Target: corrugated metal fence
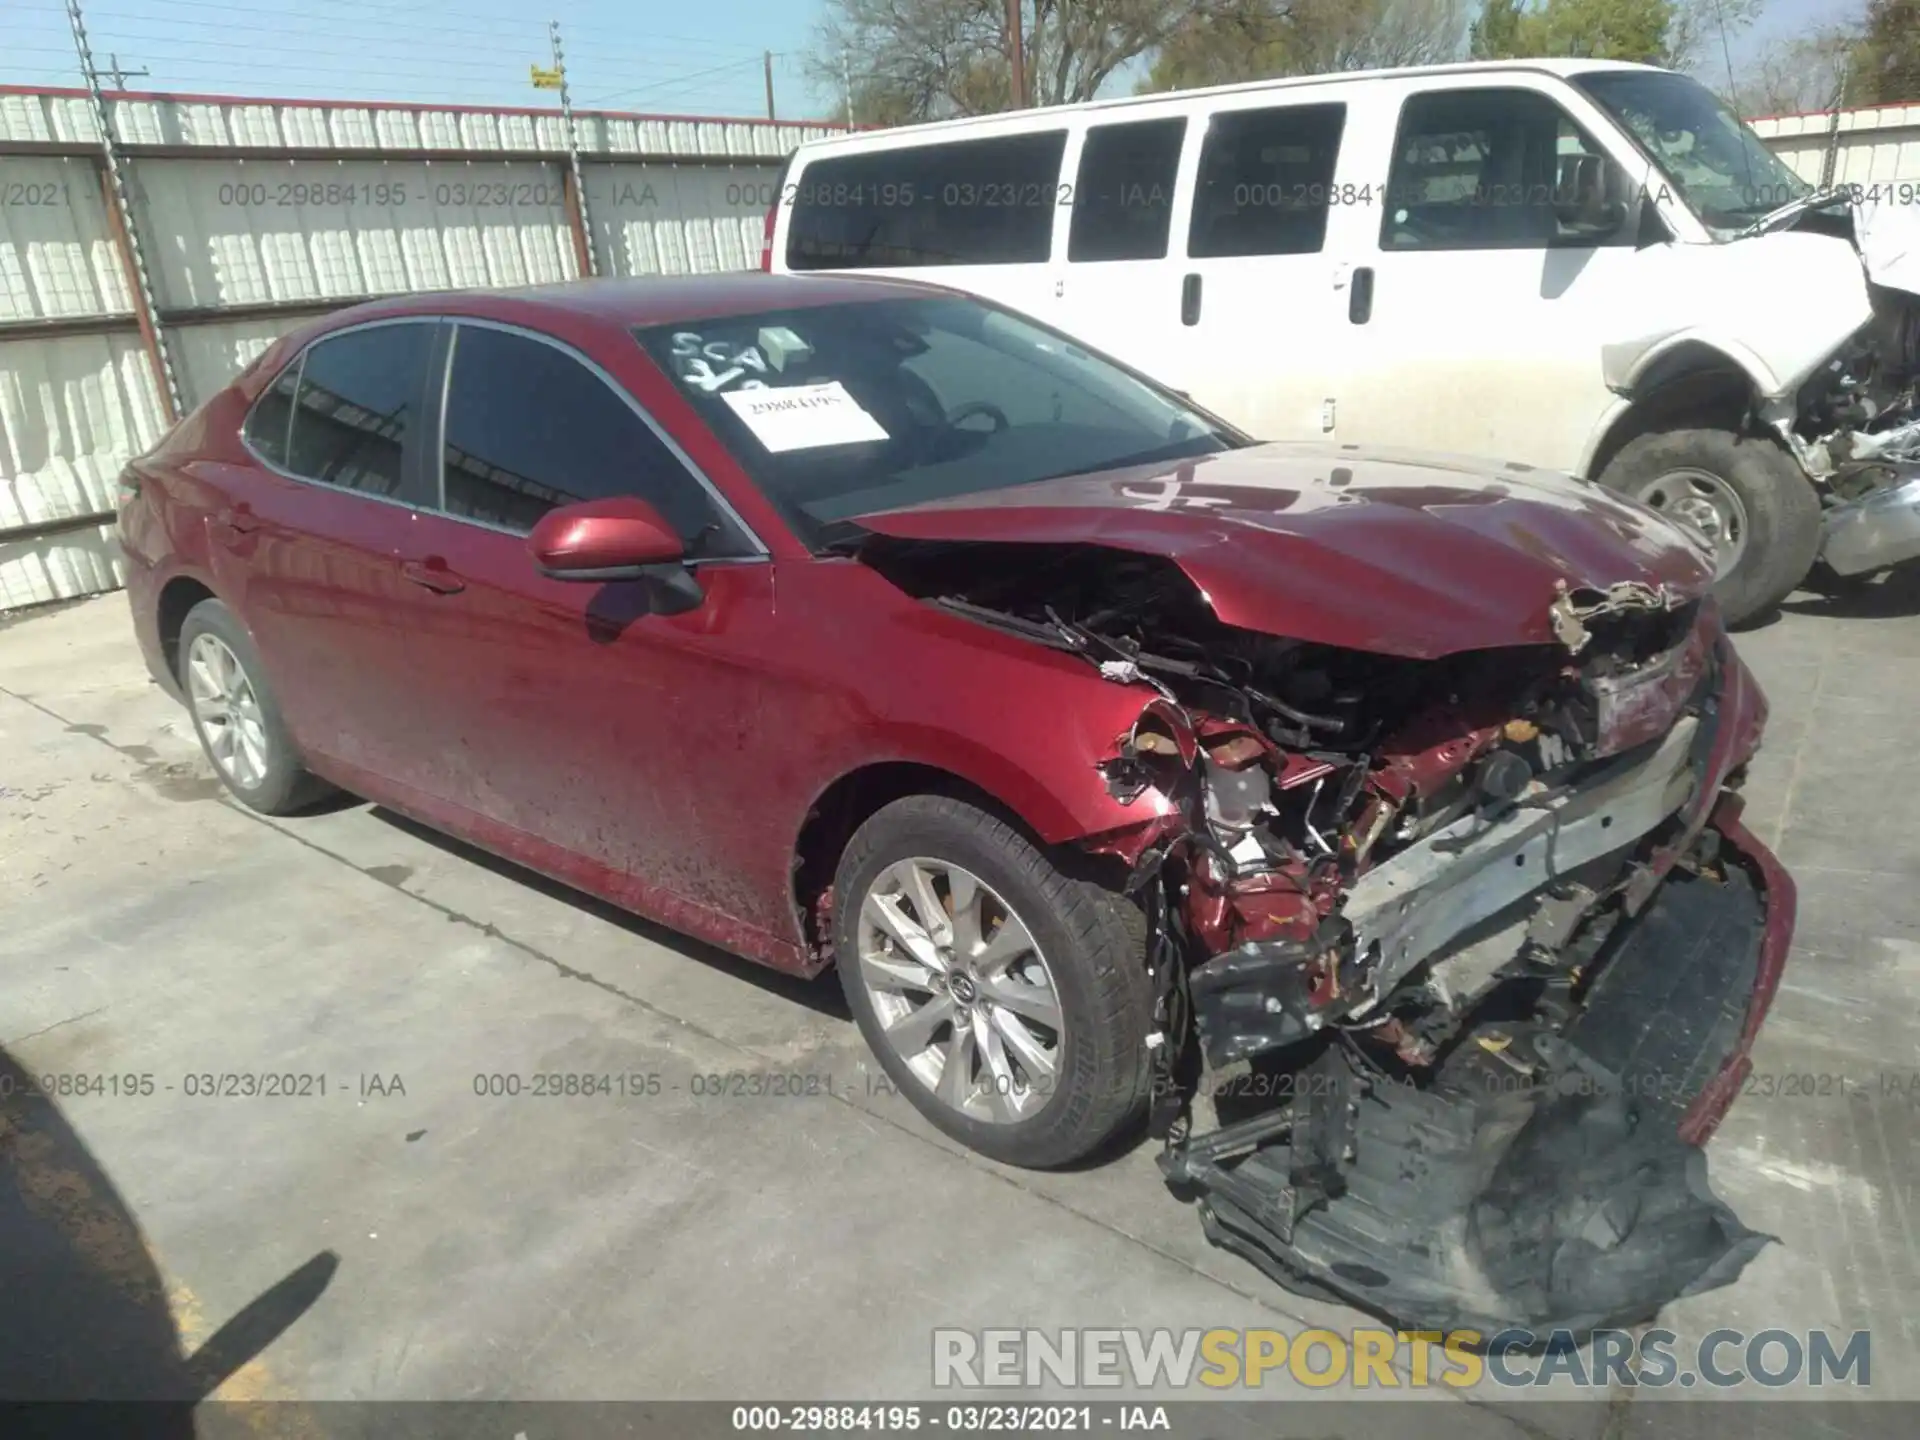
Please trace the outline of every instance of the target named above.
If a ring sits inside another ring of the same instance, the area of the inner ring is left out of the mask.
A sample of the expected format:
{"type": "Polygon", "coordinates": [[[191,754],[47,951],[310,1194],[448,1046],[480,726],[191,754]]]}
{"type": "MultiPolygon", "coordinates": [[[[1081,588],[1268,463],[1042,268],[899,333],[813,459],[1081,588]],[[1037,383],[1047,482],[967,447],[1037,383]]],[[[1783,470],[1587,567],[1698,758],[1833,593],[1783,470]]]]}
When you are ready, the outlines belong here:
{"type": "Polygon", "coordinates": [[[1800,177],[1814,184],[1882,185],[1920,183],[1920,104],[1880,106],[1839,112],[1824,112],[1762,119],[1751,122],[1756,132],[1800,177]]]}
{"type": "MultiPolygon", "coordinates": [[[[193,407],[295,321],[372,295],[450,287],[519,285],[577,277],[591,257],[599,274],[688,273],[753,267],[778,163],[800,141],[828,133],[818,125],[585,113],[577,116],[586,206],[574,195],[560,115],[547,111],[113,94],[107,104],[127,176],[131,212],[150,272],[155,313],[146,317],[128,263],[129,242],[108,188],[91,101],[83,91],[0,88],[0,610],[114,587],[118,563],[106,523],[114,479],[127,458],[159,437],[170,417],[170,400],[142,321],[163,341],[182,406],[193,407]]],[[[1864,184],[1920,181],[1920,105],[1758,120],[1756,129],[1806,180],[1864,184]]]]}
{"type": "Polygon", "coordinates": [[[173,406],[158,358],[167,355],[181,406],[190,410],[295,321],[375,295],[452,287],[513,286],[577,278],[591,256],[600,275],[680,274],[754,267],[779,161],[797,144],[829,130],[803,123],[577,113],[584,207],[574,192],[560,116],[552,112],[360,103],[282,102],[215,97],[112,95],[108,103],[137,237],[150,276],[154,314],[144,314],[89,97],[82,91],[0,89],[0,610],[112,588],[120,579],[108,523],[114,479],[127,459],[163,434],[173,406]]]}

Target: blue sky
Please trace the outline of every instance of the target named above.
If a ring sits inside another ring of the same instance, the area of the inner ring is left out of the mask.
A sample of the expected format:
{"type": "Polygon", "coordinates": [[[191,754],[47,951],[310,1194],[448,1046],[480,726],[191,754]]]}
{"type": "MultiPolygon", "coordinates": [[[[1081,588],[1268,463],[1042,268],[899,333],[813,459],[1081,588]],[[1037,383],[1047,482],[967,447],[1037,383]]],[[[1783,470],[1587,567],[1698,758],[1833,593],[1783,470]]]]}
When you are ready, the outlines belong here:
{"type": "MultiPolygon", "coordinates": [[[[153,73],[127,81],[128,88],[283,95],[299,98],[380,98],[540,106],[555,103],[552,94],[529,88],[528,66],[548,63],[547,20],[560,20],[574,104],[669,113],[764,115],[763,51],[774,50],[776,104],[783,116],[814,116],[837,104],[837,96],[810,96],[800,64],[821,6],[813,0],[451,0],[82,0],[96,64],[104,69],[114,51],[123,66],[153,73]]],[[[62,0],[0,0],[0,83],[77,83],[77,62],[62,0]]]]}
{"type": "MultiPolygon", "coordinates": [[[[810,92],[800,64],[822,7],[817,0],[477,0],[83,0],[97,62],[103,69],[116,52],[122,65],[151,71],[128,86],[312,98],[381,98],[485,104],[547,105],[553,97],[528,86],[528,66],[548,63],[546,20],[560,19],[576,105],[670,113],[763,115],[762,51],[774,50],[776,103],[782,117],[824,116],[838,108],[838,94],[810,92]]],[[[77,68],[62,0],[0,0],[0,83],[76,84],[77,68]]],[[[1768,0],[1761,22],[1733,43],[1737,66],[1760,44],[1805,32],[1837,15],[1856,13],[1863,0],[1768,0]]]]}

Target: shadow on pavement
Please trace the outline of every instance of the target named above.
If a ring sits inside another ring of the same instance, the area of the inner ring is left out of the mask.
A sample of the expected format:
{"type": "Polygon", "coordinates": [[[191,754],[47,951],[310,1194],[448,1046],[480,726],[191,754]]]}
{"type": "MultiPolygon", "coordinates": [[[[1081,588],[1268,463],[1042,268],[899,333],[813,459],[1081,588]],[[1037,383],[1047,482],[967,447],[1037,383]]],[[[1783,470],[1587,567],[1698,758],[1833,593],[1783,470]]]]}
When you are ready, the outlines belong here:
{"type": "Polygon", "coordinates": [[[1830,593],[1798,591],[1780,606],[1786,614],[1837,619],[1902,620],[1920,616],[1920,564],[1910,563],[1879,577],[1838,584],[1830,593]]]}
{"type": "Polygon", "coordinates": [[[760,965],[643,917],[375,804],[369,813],[406,834],[547,897],[557,899],[585,913],[826,1016],[851,1023],[851,1016],[840,985],[829,970],[810,980],[760,965]]]}
{"type": "Polygon", "coordinates": [[[87,1407],[36,1404],[9,1410],[0,1430],[9,1435],[98,1434],[103,1423],[116,1435],[190,1440],[196,1433],[192,1407],[268,1348],[320,1298],[339,1264],[333,1251],[321,1251],[246,1306],[191,1354],[185,1352],[164,1280],[132,1213],[55,1102],[39,1093],[36,1079],[0,1048],[0,1275],[6,1276],[0,1311],[0,1402],[138,1401],[154,1403],[114,1408],[110,1417],[87,1407]]]}

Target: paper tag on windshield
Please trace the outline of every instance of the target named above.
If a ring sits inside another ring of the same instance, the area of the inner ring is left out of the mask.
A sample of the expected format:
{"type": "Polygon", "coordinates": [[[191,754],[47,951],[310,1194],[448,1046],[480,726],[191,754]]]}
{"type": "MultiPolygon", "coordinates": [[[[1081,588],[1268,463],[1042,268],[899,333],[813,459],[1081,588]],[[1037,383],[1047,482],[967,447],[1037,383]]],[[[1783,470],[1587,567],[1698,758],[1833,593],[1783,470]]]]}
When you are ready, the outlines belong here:
{"type": "Polygon", "coordinates": [[[776,453],[802,449],[885,440],[890,437],[877,421],[851,396],[840,381],[816,385],[729,391],[720,396],[768,451],[776,453]]]}

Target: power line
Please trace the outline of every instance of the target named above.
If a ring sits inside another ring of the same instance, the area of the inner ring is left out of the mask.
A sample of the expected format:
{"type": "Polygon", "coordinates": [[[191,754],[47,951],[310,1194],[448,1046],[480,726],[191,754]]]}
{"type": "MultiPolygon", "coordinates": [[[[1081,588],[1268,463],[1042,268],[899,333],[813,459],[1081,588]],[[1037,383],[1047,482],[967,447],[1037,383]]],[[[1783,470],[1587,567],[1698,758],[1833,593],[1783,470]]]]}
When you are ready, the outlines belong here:
{"type": "Polygon", "coordinates": [[[761,57],[757,55],[749,59],[716,66],[671,80],[610,93],[593,100],[582,100],[584,104],[602,105],[612,100],[666,88],[673,88],[712,75],[741,68],[749,64],[761,64],[761,57]]]}
{"type": "MultiPolygon", "coordinates": [[[[524,32],[485,34],[481,32],[426,25],[401,25],[379,21],[380,31],[398,30],[413,32],[423,45],[430,38],[433,49],[437,52],[457,51],[469,54],[496,55],[510,50],[530,36],[544,40],[544,27],[529,25],[524,32]],[[467,44],[445,38],[450,35],[461,35],[482,43],[467,44]]],[[[713,50],[722,53],[747,52],[748,46],[715,43],[711,51],[683,50],[671,44],[652,47],[642,51],[595,45],[587,51],[594,57],[645,61],[683,54],[689,59],[709,59],[713,50]]],[[[181,27],[231,34],[236,30],[233,23],[209,20],[158,20],[151,16],[133,17],[144,23],[159,23],[166,33],[157,34],[111,27],[115,35],[148,43],[191,39],[171,33],[181,27]]],[[[277,43],[304,47],[313,42],[348,40],[354,47],[351,53],[365,54],[367,42],[337,28],[315,31],[282,31],[271,37],[255,37],[246,48],[277,43]]],[[[193,44],[215,45],[221,42],[192,40],[193,44]]],[[[104,32],[110,27],[96,22],[95,29],[104,32]]],[[[232,11],[237,20],[248,12],[232,11]]],[[[110,12],[105,18],[110,21],[116,19],[110,12]]]]}
{"type": "MultiPolygon", "coordinates": [[[[377,5],[366,0],[303,0],[304,5],[327,4],[370,13],[364,24],[382,31],[401,29],[436,36],[456,35],[483,40],[491,38],[488,31],[422,20],[419,5],[377,5]],[[413,18],[400,21],[370,18],[388,14],[413,18]]],[[[155,9],[177,7],[224,15],[257,27],[261,17],[257,10],[216,0],[155,0],[143,13],[131,14],[103,6],[89,7],[98,17],[205,28],[233,29],[229,22],[164,18],[153,13],[155,9]]],[[[644,31],[616,31],[568,23],[566,32],[590,38],[601,35],[616,36],[624,43],[645,44],[651,54],[661,45],[691,49],[728,52],[749,48],[737,42],[644,31]]],[[[525,9],[506,14],[484,11],[462,4],[461,15],[475,19],[497,19],[505,24],[530,26],[544,35],[545,22],[531,19],[525,9]]],[[[306,15],[301,19],[312,24],[344,26],[351,23],[345,16],[337,20],[321,15],[306,15]]],[[[610,47],[594,44],[594,51],[607,51],[610,47]]],[[[643,53],[627,49],[626,54],[643,53]]]]}

